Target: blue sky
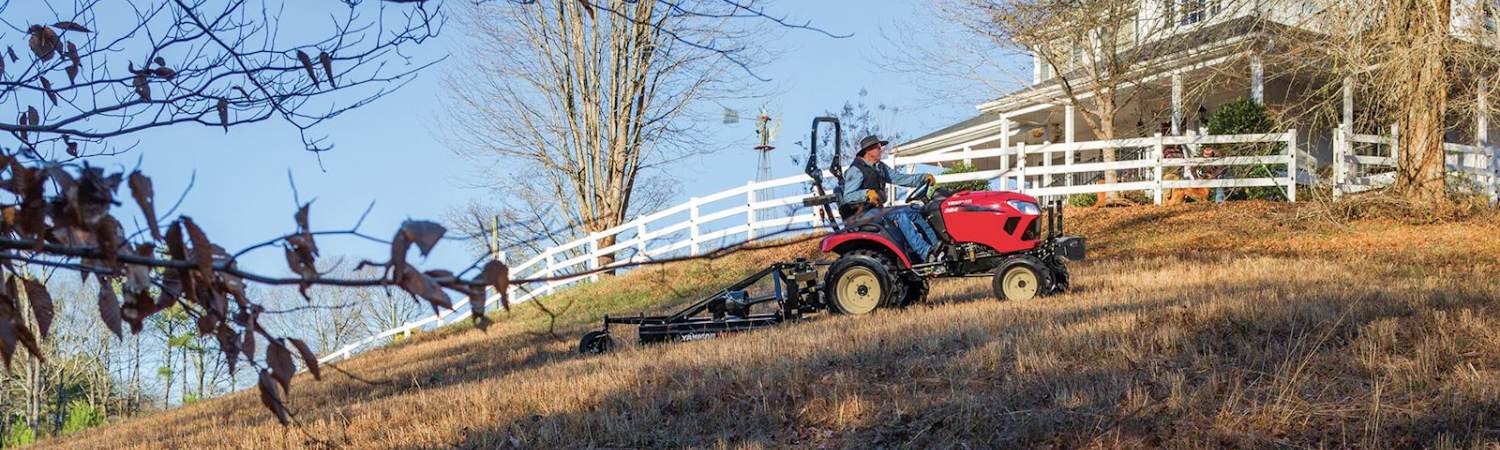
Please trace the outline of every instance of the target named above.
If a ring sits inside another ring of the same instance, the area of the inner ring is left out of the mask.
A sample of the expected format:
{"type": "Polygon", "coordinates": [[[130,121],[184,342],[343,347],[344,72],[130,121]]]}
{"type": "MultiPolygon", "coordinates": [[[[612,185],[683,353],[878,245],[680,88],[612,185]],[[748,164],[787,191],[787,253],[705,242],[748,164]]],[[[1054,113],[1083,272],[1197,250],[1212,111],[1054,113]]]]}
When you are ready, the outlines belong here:
{"type": "MultiPolygon", "coordinates": [[[[131,154],[101,162],[115,169],[133,167],[139,158],[144,171],[154,178],[159,205],[171,205],[193,175],[196,179],[180,210],[200,223],[213,240],[233,250],[291,230],[295,203],[287,178],[289,170],[303,201],[315,199],[311,224],[316,230],[351,226],[373,200],[376,204],[361,230],[386,237],[406,218],[441,219],[445,212],[487,192],[472,186],[478,181],[473,169],[438,140],[441,64],[418,77],[405,88],[318,128],[337,148],[322,155],[321,168],[314,155],[303,150],[293,129],[281,124],[252,125],[229,130],[189,126],[138,135],[139,148],[131,154]]],[[[774,96],[732,106],[751,114],[763,103],[783,118],[773,169],[775,177],[797,173],[788,157],[805,137],[812,117],[837,108],[867,88],[870,100],[902,108],[888,126],[909,136],[919,135],[974,114],[973,101],[934,102],[913,88],[913,75],[890,71],[878,55],[893,43],[880,33],[910,26],[925,1],[779,1],[771,10],[837,33],[853,33],[853,38],[835,39],[811,32],[782,29],[771,45],[782,50],[780,57],[757,73],[772,80],[774,96]]],[[[681,199],[741,185],[754,176],[755,156],[747,146],[754,136],[750,121],[724,126],[713,120],[715,152],[675,163],[667,171],[679,179],[681,199]]],[[[339,255],[379,259],[387,251],[376,244],[350,239],[324,239],[319,243],[325,257],[339,255]]],[[[451,242],[441,245],[428,264],[459,267],[473,259],[461,245],[451,242]]],[[[420,59],[439,58],[458,45],[462,36],[449,32],[414,53],[420,59]]],[[[287,273],[279,251],[272,249],[243,262],[271,273],[287,273]]],[[[51,14],[29,19],[25,7],[6,12],[8,22],[48,20],[51,14]]]]}

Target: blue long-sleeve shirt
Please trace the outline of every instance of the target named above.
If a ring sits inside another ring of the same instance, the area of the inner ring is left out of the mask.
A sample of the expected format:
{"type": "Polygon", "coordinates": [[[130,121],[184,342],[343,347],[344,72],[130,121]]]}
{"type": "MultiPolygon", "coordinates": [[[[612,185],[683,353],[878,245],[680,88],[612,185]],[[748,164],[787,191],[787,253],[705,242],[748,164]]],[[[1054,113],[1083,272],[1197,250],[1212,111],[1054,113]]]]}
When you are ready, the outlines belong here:
{"type": "MultiPolygon", "coordinates": [[[[863,183],[863,172],[851,164],[843,173],[843,191],[840,198],[840,204],[848,204],[863,203],[867,201],[866,193],[858,187],[863,183]]],[[[893,171],[883,162],[877,162],[874,166],[875,170],[884,178],[887,183],[908,187],[919,187],[926,180],[922,174],[909,174],[893,171]]]]}

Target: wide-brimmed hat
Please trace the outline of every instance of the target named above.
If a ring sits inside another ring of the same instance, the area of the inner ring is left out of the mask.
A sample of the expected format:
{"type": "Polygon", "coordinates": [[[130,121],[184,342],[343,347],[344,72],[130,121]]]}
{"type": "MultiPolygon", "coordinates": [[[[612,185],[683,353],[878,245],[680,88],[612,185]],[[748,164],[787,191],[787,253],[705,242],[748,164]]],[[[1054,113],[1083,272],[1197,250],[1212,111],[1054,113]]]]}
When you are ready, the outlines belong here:
{"type": "Polygon", "coordinates": [[[876,135],[870,135],[861,139],[859,143],[860,148],[856,153],[856,157],[860,157],[869,149],[877,145],[885,145],[889,144],[889,141],[879,139],[876,135]]]}

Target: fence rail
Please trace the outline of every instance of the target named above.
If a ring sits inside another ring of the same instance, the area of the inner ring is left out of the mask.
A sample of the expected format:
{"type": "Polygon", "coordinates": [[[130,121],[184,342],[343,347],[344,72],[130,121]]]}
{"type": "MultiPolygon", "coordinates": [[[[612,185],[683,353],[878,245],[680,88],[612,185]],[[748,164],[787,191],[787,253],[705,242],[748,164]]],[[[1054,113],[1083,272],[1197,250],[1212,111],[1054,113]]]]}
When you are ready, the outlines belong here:
{"type": "MultiPolygon", "coordinates": [[[[1395,169],[1398,160],[1399,134],[1394,126],[1388,135],[1360,134],[1349,131],[1347,127],[1341,127],[1334,132],[1333,183],[1335,196],[1366,191],[1392,185],[1395,180],[1395,169]]],[[[1500,147],[1481,143],[1474,145],[1454,143],[1443,143],[1445,166],[1450,178],[1450,182],[1459,184],[1458,188],[1495,199],[1500,198],[1500,147]]]]}
{"type": "MultiPolygon", "coordinates": [[[[1101,192],[1150,191],[1156,203],[1161,203],[1167,190],[1183,188],[1272,186],[1284,188],[1288,199],[1295,202],[1297,184],[1311,184],[1316,160],[1300,150],[1296,129],[1280,133],[1200,136],[1160,136],[1103,141],[1036,145],[890,158],[887,163],[897,168],[995,157],[1003,164],[1000,169],[935,176],[939,183],[979,180],[998,182],[1000,188],[1014,190],[1044,198],[1101,192]],[[1258,165],[1280,168],[1269,177],[1219,178],[1194,178],[1188,168],[1243,166],[1258,165]],[[1201,157],[1203,145],[1274,144],[1282,147],[1267,155],[1201,157]],[[1087,181],[1109,171],[1125,172],[1115,183],[1104,184],[1087,181]],[[1087,160],[1090,153],[1100,156],[1110,148],[1122,158],[1115,161],[1087,160]],[[1168,180],[1168,172],[1179,168],[1186,176],[1168,180]],[[1168,157],[1169,148],[1181,155],[1168,157]]],[[[822,226],[818,214],[800,203],[810,195],[805,174],[751,183],[690,200],[548,249],[511,268],[511,278],[555,277],[674,256],[701,255],[730,243],[753,240],[771,234],[819,232],[822,226]],[[612,266],[599,266],[600,256],[613,255],[612,266]],[[613,244],[599,245],[613,237],[613,244]]],[[[321,363],[341,359],[394,337],[461,321],[471,317],[468,299],[461,300],[450,310],[427,316],[346,345],[320,358],[321,363]]],[[[590,276],[510,287],[511,304],[518,304],[594,278],[590,276]]],[[[499,301],[499,295],[491,294],[486,299],[487,311],[499,301]]],[[[837,184],[825,170],[825,187],[837,184]]]]}

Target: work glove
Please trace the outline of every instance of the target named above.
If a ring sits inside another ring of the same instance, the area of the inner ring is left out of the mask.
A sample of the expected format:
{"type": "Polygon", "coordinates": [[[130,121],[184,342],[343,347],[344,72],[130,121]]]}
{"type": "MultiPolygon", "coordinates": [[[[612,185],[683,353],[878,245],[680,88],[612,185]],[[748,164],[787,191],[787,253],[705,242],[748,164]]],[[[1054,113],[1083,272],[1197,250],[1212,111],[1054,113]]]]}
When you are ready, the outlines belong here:
{"type": "Polygon", "coordinates": [[[866,197],[869,203],[877,207],[881,205],[881,201],[879,192],[873,189],[865,190],[866,197]]]}
{"type": "Polygon", "coordinates": [[[928,185],[934,185],[935,183],[935,177],[931,174],[924,174],[923,177],[924,183],[928,185]]]}

